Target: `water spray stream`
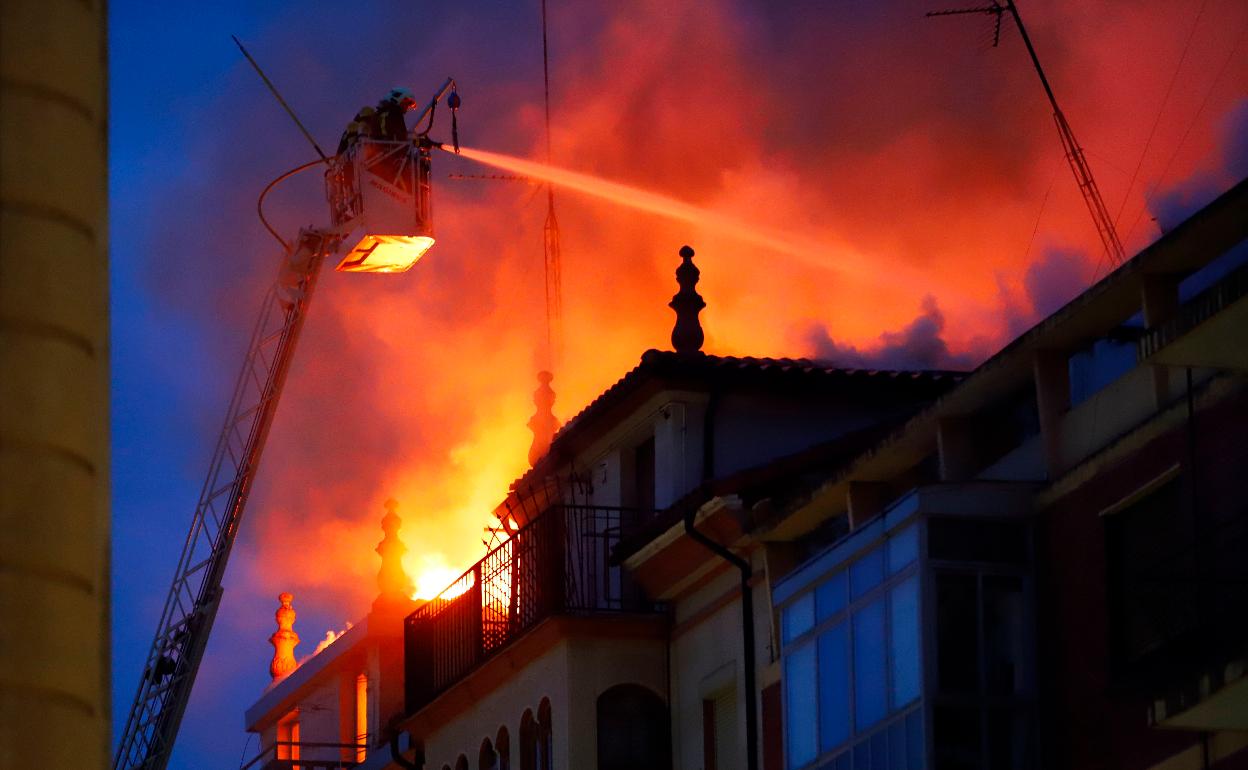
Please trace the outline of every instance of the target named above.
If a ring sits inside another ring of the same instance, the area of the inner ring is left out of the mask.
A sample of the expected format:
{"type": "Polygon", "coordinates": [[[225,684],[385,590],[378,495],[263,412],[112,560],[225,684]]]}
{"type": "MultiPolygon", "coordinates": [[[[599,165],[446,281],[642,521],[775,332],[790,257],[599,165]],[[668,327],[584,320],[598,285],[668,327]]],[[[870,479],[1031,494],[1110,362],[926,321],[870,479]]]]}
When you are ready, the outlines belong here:
{"type": "Polygon", "coordinates": [[[906,284],[923,293],[930,290],[930,278],[902,265],[890,264],[886,267],[871,263],[865,256],[848,253],[843,249],[797,238],[765,228],[754,221],[722,213],[668,196],[539,162],[499,153],[461,146],[459,154],[477,162],[598,198],[640,211],[689,223],[721,235],[800,259],[819,268],[872,283],[906,284]]]}

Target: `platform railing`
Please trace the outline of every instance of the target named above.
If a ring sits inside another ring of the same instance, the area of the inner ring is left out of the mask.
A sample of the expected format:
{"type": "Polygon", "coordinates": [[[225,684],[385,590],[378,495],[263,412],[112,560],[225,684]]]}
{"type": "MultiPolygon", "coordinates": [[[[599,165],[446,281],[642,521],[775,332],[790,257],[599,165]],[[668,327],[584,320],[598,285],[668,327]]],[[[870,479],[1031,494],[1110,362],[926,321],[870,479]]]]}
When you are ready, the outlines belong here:
{"type": "Polygon", "coordinates": [[[550,616],[657,611],[660,607],[647,599],[622,567],[611,563],[611,549],[652,513],[613,507],[573,505],[552,506],[491,551],[439,595],[405,618],[405,651],[407,712],[417,711],[492,656],[550,616]]]}
{"type": "Polygon", "coordinates": [[[365,744],[286,741],[277,741],[265,748],[247,764],[242,766],[239,770],[324,770],[338,770],[358,767],[360,763],[357,759],[366,748],[365,744]]]}

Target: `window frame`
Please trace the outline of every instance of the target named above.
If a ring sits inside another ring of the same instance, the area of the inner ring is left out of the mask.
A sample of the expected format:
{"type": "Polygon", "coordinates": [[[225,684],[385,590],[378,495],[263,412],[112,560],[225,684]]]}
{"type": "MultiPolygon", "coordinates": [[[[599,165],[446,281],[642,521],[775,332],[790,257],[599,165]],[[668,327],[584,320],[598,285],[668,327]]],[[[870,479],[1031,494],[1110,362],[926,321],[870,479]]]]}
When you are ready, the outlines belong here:
{"type": "MultiPolygon", "coordinates": [[[[867,742],[917,711],[923,711],[924,722],[931,717],[925,711],[927,690],[926,661],[931,659],[928,644],[929,635],[920,631],[920,683],[917,697],[896,707],[892,705],[893,679],[892,641],[893,636],[892,591],[913,578],[917,583],[918,603],[918,622],[921,630],[927,618],[928,588],[922,572],[926,563],[927,541],[926,516],[912,515],[891,524],[867,543],[854,550],[852,554],[785,600],[778,609],[781,613],[781,629],[785,628],[784,611],[809,597],[813,597],[820,587],[842,575],[846,576],[844,605],[823,619],[819,619],[817,602],[814,608],[814,623],[808,629],[789,638],[781,635],[781,662],[792,649],[810,646],[815,650],[814,676],[818,682],[821,664],[818,653],[819,640],[824,633],[841,624],[846,625],[849,735],[838,746],[825,750],[822,746],[818,683],[815,688],[816,698],[814,715],[816,739],[814,760],[801,765],[790,764],[790,747],[789,708],[784,708],[782,716],[783,744],[786,770],[801,770],[820,766],[854,750],[860,744],[867,742]],[[882,605],[885,650],[884,715],[864,729],[859,730],[857,724],[855,642],[854,617],[859,611],[876,602],[882,605]],[[883,562],[883,579],[855,596],[852,574],[853,567],[878,553],[883,562]],[[913,559],[896,571],[890,572],[889,555],[890,543],[912,527],[917,537],[917,552],[913,559]]],[[[787,706],[789,694],[787,677],[781,664],[781,702],[787,706]]],[[[925,754],[930,754],[930,747],[925,745],[925,754]]]]}

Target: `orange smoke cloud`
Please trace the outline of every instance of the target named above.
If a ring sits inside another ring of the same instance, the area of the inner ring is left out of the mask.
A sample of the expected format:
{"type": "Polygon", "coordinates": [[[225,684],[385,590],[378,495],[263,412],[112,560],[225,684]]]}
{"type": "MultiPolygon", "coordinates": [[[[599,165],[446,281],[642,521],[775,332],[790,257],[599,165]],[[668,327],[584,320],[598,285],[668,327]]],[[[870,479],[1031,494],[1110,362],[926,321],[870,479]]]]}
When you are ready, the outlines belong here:
{"type": "MultiPolygon", "coordinates": [[[[698,251],[708,352],[755,355],[845,355],[864,362],[918,340],[932,365],[974,362],[1036,318],[1042,293],[1027,284],[1028,267],[1057,253],[1073,255],[1070,273],[1085,279],[1096,262],[1096,234],[1067,170],[1043,95],[1016,36],[1007,34],[999,49],[978,49],[976,22],[924,21],[924,4],[831,4],[822,11],[766,4],[645,1],[622,7],[560,5],[552,18],[553,154],[556,165],[645,191],[649,212],[577,193],[566,176],[556,194],[563,239],[564,355],[555,365],[556,412],[565,420],[633,365],[646,347],[668,347],[677,248],[688,242],[698,251]],[[691,206],[690,216],[655,215],[669,198],[691,206]]],[[[483,553],[493,508],[527,465],[528,429],[543,327],[542,229],[545,199],[523,184],[446,180],[447,172],[479,173],[468,159],[434,158],[436,245],[411,272],[397,276],[325,274],[318,289],[236,555],[251,592],[287,589],[336,616],[364,613],[374,595],[382,499],[400,499],[407,566],[422,597],[435,595],[483,553]]],[[[1173,150],[1180,147],[1166,183],[1199,172],[1227,185],[1217,154],[1217,119],[1243,94],[1244,58],[1216,78],[1248,9],[1224,0],[1203,19],[1136,185],[1126,190],[1194,13],[1162,1],[1110,3],[1090,18],[1082,2],[1066,1],[1023,8],[1041,56],[1113,212],[1125,199],[1124,222],[1133,219],[1173,150]],[[1193,131],[1179,144],[1206,91],[1210,94],[1193,131]]],[[[470,36],[464,50],[439,42],[411,63],[414,72],[455,72],[465,97],[460,126],[470,144],[533,159],[543,158],[539,70],[496,59],[484,43],[470,36]]],[[[295,223],[323,215],[314,193],[274,201],[275,216],[295,223]]],[[[246,315],[256,272],[250,266],[219,292],[218,302],[246,315]]],[[[320,77],[364,63],[331,58],[307,69],[320,77]]],[[[322,114],[327,134],[356,108],[340,103],[322,114]]],[[[249,217],[250,189],[239,184],[237,215],[249,217]]],[[[1153,237],[1142,227],[1130,232],[1129,251],[1153,237]]],[[[257,241],[237,245],[249,257],[266,253],[257,241]]],[[[380,48],[402,40],[379,32],[380,48]]]]}

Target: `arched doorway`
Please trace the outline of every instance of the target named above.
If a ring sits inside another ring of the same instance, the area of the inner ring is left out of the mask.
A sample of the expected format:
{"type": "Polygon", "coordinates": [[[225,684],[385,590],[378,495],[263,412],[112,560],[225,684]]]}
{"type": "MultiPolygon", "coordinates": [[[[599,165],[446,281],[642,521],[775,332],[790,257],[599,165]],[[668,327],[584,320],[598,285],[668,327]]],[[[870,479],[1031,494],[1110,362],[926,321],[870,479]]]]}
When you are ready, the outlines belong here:
{"type": "Polygon", "coordinates": [[[670,725],[667,706],[661,697],[644,687],[633,684],[623,684],[612,687],[600,695],[597,701],[597,754],[598,770],[634,770],[641,767],[650,770],[671,770],[671,754],[670,725]]]}

